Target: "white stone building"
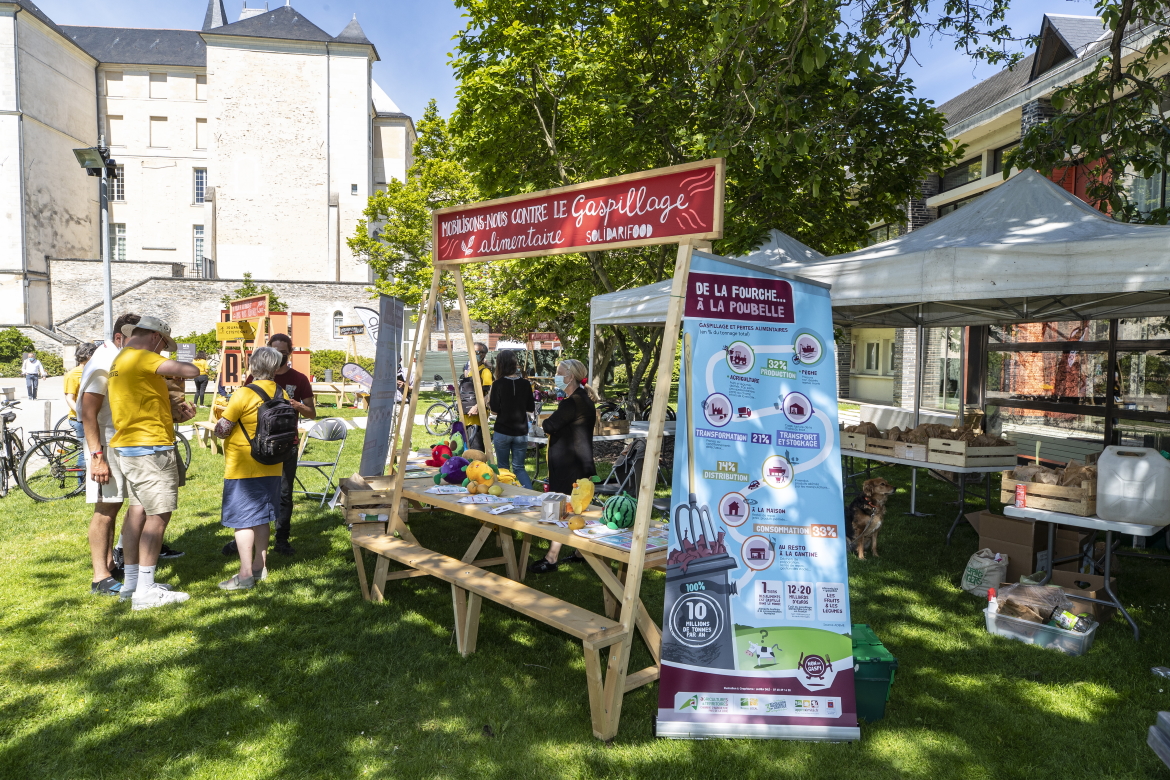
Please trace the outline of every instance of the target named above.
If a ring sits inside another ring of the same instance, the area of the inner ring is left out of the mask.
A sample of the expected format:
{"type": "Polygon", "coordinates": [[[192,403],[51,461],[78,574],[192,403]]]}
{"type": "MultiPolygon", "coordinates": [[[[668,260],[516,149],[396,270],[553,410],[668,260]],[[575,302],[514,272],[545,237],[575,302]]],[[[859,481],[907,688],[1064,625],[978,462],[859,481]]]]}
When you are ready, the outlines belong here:
{"type": "Polygon", "coordinates": [[[93,310],[100,307],[100,264],[75,262],[100,258],[99,183],[79,167],[71,150],[97,145],[102,136],[117,162],[119,177],[111,183],[110,228],[116,310],[153,298],[180,320],[172,324],[177,332],[206,331],[218,317],[220,295],[246,272],[280,290],[283,283],[296,284],[295,299],[313,302],[314,349],[338,347],[331,334],[335,318],[357,323],[351,307],[368,302],[369,269],[345,247],[370,193],[393,178],[404,179],[415,138],[413,124],[371,78],[378,52],[355,19],[337,35],[327,34],[287,4],[272,10],[245,7],[238,20],[230,23],[221,0],[209,0],[201,31],[60,26],[27,0],[0,0],[0,305],[0,324],[23,326],[42,346],[95,336],[93,310]]]}

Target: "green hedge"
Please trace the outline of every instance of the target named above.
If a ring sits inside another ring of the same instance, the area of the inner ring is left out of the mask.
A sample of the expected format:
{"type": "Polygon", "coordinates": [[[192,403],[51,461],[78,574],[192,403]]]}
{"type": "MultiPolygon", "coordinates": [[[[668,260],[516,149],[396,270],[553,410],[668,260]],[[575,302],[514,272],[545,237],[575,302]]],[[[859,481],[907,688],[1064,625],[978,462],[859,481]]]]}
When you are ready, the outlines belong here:
{"type": "MultiPolygon", "coordinates": [[[[37,355],[49,376],[61,376],[65,374],[64,364],[62,358],[54,354],[42,351],[37,351],[37,355]]],[[[0,362],[0,377],[9,378],[19,378],[23,376],[20,369],[23,361],[19,359],[0,362]]]]}
{"type": "MultiPolygon", "coordinates": [[[[342,350],[315,350],[310,353],[310,372],[319,381],[323,381],[326,369],[332,369],[336,380],[341,380],[341,370],[346,361],[346,353],[342,350]]],[[[374,373],[374,360],[359,356],[353,361],[364,368],[372,374],[374,373]]]]}

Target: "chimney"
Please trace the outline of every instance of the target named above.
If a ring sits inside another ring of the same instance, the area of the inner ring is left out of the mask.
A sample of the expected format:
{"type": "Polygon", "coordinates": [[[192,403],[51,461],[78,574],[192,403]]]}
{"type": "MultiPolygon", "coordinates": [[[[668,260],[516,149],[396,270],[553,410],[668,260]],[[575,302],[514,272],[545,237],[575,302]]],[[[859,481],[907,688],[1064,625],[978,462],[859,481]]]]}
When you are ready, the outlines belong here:
{"type": "Polygon", "coordinates": [[[259,15],[264,14],[268,12],[268,2],[263,3],[264,8],[249,8],[247,0],[243,0],[243,6],[238,21],[240,21],[259,15]]]}

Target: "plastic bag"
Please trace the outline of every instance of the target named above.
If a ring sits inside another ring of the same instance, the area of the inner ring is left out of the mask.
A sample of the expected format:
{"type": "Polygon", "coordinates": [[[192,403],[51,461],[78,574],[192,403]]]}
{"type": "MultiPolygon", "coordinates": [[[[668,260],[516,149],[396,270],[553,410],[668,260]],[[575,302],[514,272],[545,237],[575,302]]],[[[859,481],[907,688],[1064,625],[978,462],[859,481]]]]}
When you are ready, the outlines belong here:
{"type": "Polygon", "coordinates": [[[995,553],[989,548],[984,548],[972,555],[968,562],[962,577],[960,585],[963,590],[983,598],[987,597],[989,588],[996,587],[1006,578],[1008,556],[995,553]]]}
{"type": "MultiPolygon", "coordinates": [[[[1030,609],[1036,612],[1039,618],[1033,622],[1047,622],[1056,610],[1076,612],[1073,603],[1061,588],[1027,584],[1011,584],[999,591],[997,596],[1000,607],[999,611],[1004,612],[1005,605],[1009,601],[1021,608],[1030,609]]],[[[1010,615],[1021,617],[1023,615],[1010,615]]],[[[1007,614],[1011,613],[1010,607],[1007,614]]]]}

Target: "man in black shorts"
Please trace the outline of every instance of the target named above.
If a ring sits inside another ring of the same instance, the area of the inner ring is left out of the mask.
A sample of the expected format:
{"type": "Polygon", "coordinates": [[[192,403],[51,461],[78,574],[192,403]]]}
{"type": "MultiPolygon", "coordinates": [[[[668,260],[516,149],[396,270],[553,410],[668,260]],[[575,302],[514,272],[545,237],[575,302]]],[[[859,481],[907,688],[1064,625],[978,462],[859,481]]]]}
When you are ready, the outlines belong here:
{"type": "MultiPolygon", "coordinates": [[[[291,367],[292,344],[289,335],[277,333],[270,337],[267,345],[281,352],[285,359],[284,364],[276,371],[275,381],[284,391],[294,409],[305,419],[316,419],[315,401],[309,379],[302,373],[291,367]]],[[[297,446],[284,463],[281,490],[281,504],[276,523],[274,548],[277,553],[290,556],[296,551],[290,543],[291,518],[293,506],[292,495],[296,475],[299,451],[299,437],[297,446]]],[[[230,556],[238,554],[234,539],[223,547],[222,554],[230,556]]],[[[253,380],[250,374],[242,384],[248,384],[253,380]]]]}

